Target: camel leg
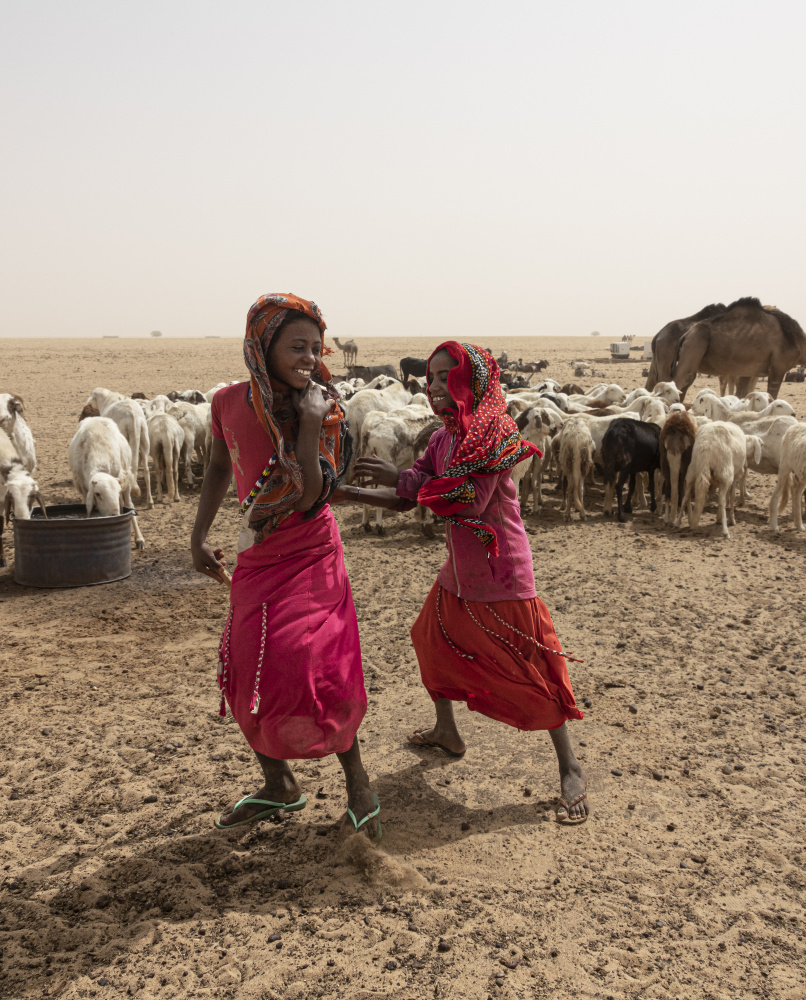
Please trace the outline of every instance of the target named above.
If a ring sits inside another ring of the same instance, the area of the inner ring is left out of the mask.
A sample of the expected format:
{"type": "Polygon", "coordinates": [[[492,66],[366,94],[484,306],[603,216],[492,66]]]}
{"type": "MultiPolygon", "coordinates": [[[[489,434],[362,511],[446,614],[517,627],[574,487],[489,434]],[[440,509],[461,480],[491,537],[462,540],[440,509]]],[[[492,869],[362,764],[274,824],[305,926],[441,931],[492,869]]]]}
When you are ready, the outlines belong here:
{"type": "Polygon", "coordinates": [[[742,377],[738,379],[736,390],[736,395],[741,398],[745,398],[750,390],[751,392],[750,385],[753,380],[751,377],[742,377]]]}
{"type": "Polygon", "coordinates": [[[777,399],[785,372],[774,372],[771,370],[768,376],[767,390],[773,399],[777,399]]]}
{"type": "Polygon", "coordinates": [[[684,336],[680,343],[672,377],[681,392],[681,399],[685,398],[686,393],[693,383],[699,370],[700,364],[707,351],[708,345],[708,335],[695,327],[684,336]]]}

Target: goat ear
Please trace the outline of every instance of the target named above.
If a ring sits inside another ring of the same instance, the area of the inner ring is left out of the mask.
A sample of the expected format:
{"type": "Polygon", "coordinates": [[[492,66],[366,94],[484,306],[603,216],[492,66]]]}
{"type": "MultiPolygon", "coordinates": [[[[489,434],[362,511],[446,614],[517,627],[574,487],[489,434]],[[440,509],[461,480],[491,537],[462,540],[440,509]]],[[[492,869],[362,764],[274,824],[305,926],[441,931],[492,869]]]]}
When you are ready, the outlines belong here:
{"type": "Polygon", "coordinates": [[[85,499],[87,517],[90,517],[94,504],[94,493],[92,484],[91,483],[85,499]]]}
{"type": "Polygon", "coordinates": [[[10,405],[12,410],[22,415],[24,412],[24,403],[22,399],[15,394],[11,394],[11,400],[10,405]]]}
{"type": "Polygon", "coordinates": [[[34,496],[39,505],[42,512],[43,517],[47,519],[46,505],[41,493],[41,491],[37,488],[35,492],[34,496]]]}

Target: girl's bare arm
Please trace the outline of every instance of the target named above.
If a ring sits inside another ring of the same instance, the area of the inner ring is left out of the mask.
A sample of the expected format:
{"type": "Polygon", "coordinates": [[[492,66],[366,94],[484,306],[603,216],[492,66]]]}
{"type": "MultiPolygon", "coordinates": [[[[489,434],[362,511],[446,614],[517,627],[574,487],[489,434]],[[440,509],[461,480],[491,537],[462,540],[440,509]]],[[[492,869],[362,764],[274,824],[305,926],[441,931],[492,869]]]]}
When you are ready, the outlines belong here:
{"type": "Polygon", "coordinates": [[[232,466],[226,441],[213,437],[210,462],[205,473],[195,522],[191,537],[191,550],[194,566],[197,571],[218,577],[226,564],[221,548],[214,549],[207,543],[206,539],[221,503],[225,496],[232,478],[232,466]]]}

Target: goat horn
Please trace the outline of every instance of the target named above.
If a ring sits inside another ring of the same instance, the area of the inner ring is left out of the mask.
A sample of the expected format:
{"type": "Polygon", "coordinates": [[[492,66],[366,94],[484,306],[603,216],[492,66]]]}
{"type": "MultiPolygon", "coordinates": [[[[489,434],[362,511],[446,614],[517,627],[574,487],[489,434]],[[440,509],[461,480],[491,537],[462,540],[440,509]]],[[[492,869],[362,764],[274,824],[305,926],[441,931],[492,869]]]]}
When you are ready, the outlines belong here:
{"type": "Polygon", "coordinates": [[[39,505],[42,512],[43,517],[47,519],[46,505],[44,500],[39,490],[38,489],[34,495],[39,505]]]}

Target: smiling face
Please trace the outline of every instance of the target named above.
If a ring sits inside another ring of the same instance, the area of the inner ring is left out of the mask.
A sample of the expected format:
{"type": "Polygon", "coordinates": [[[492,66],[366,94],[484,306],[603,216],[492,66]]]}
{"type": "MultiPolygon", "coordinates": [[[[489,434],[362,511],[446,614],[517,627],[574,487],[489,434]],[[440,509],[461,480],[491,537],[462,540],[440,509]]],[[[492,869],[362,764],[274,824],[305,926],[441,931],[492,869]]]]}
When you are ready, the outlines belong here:
{"type": "Polygon", "coordinates": [[[441,350],[434,354],[430,360],[428,369],[429,389],[430,397],[433,409],[437,412],[446,407],[455,409],[456,405],[447,388],[447,379],[449,371],[458,365],[458,361],[453,358],[447,351],[441,350]]]}
{"type": "Polygon", "coordinates": [[[274,336],[266,353],[266,364],[268,372],[272,377],[294,389],[301,390],[307,385],[313,372],[320,367],[322,359],[321,330],[316,322],[300,314],[284,322],[278,333],[274,336]]]}

